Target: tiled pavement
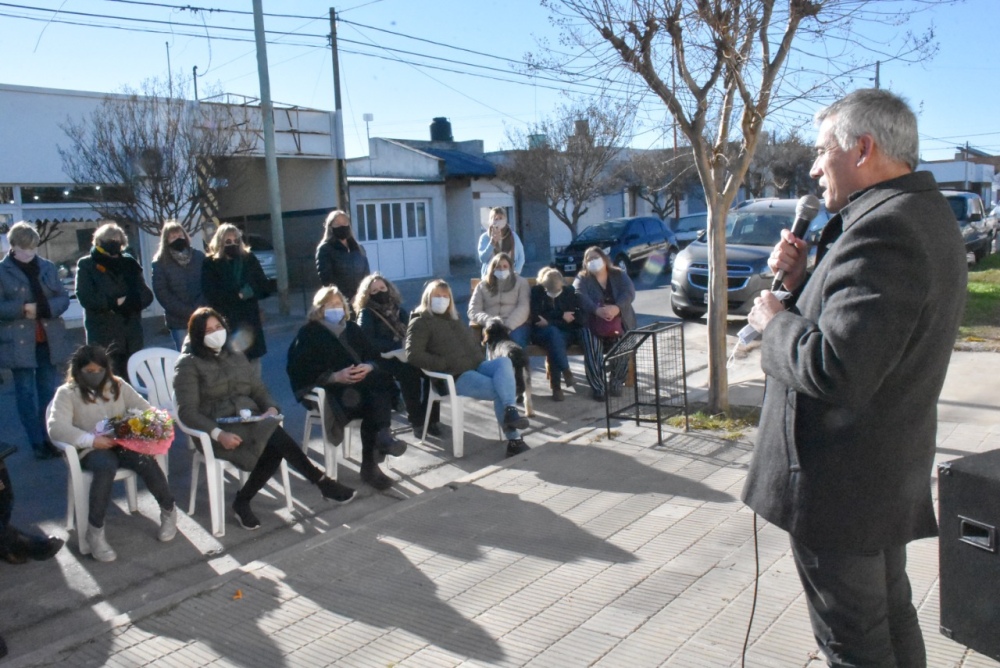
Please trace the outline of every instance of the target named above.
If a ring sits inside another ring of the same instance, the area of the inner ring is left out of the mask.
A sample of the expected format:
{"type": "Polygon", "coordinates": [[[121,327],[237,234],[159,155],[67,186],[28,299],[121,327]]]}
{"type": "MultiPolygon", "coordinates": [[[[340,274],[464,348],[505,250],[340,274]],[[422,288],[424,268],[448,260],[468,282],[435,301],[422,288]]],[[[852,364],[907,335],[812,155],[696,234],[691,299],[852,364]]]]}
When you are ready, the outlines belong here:
{"type": "MultiPolygon", "coordinates": [[[[738,501],[751,445],[698,434],[671,433],[657,446],[655,429],[623,424],[609,441],[603,428],[591,427],[457,482],[369,515],[358,526],[343,526],[288,549],[96,627],[57,640],[48,647],[9,665],[138,666],[511,666],[702,667],[739,666],[753,598],[755,575],[753,515],[738,501]]],[[[760,566],[759,589],[746,658],[747,667],[820,666],[785,533],[761,522],[756,535],[760,566]]],[[[999,666],[938,634],[937,541],[927,540],[911,544],[909,569],[932,668],[947,666],[999,666]]],[[[939,429],[940,460],[1000,447],[1000,427],[944,422],[939,429]]]]}

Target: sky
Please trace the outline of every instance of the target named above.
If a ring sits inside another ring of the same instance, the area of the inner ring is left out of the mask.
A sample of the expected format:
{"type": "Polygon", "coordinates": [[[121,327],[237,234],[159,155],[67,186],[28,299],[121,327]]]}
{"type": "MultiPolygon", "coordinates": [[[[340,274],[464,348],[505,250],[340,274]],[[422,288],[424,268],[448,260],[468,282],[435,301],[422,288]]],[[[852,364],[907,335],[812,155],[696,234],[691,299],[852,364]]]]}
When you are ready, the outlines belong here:
{"type": "MultiPolygon", "coordinates": [[[[508,148],[507,131],[525,130],[567,101],[567,92],[591,96],[594,88],[529,76],[519,65],[527,53],[544,53],[545,46],[566,52],[547,10],[536,0],[345,0],[337,9],[342,104],[347,157],[367,155],[366,132],[378,137],[427,139],[433,117],[449,117],[456,140],[483,139],[487,151],[508,148]]],[[[213,89],[257,98],[259,93],[250,0],[18,0],[0,3],[0,83],[103,92],[138,86],[149,77],[188,76],[197,66],[199,94],[213,89]]],[[[1000,0],[969,0],[952,5],[939,3],[913,15],[909,27],[918,32],[933,25],[939,49],[934,59],[920,64],[883,63],[880,84],[906,97],[918,112],[923,160],[951,159],[960,144],[1000,154],[1000,67],[992,63],[991,50],[1000,0]]],[[[276,102],[329,110],[334,108],[332,57],[328,44],[330,4],[316,0],[263,0],[272,99],[276,102]]],[[[661,104],[651,99],[639,114],[642,127],[631,143],[636,148],[668,146],[661,104]]],[[[802,134],[809,142],[816,136],[809,118],[823,103],[806,99],[781,117],[786,124],[803,128],[802,134]]],[[[854,86],[873,85],[874,70],[860,73],[854,86]]]]}

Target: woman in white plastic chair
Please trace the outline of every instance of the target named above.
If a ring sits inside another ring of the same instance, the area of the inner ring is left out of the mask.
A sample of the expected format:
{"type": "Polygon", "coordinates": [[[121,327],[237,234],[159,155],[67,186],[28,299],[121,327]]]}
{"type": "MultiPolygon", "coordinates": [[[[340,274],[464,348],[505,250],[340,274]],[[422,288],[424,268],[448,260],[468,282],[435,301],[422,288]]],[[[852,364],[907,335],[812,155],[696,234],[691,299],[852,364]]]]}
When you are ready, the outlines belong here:
{"type": "Polygon", "coordinates": [[[326,476],[309,458],[278,422],[279,411],[261,378],[259,366],[252,364],[245,355],[226,346],[230,331],[223,317],[211,308],[203,307],[195,310],[189,322],[187,338],[190,350],[180,354],[175,367],[174,388],[179,419],[186,427],[209,433],[214,455],[249,473],[247,480],[237,493],[232,507],[238,522],[245,530],[256,530],[261,523],[251,509],[250,502],[278,470],[283,459],[296,471],[316,486],[324,497],[341,504],[353,500],[354,490],[326,476]],[[240,417],[246,409],[257,419],[251,422],[219,423],[218,419],[240,417]]]}
{"type": "Polygon", "coordinates": [[[444,280],[438,279],[429,283],[424,290],[420,305],[411,316],[407,332],[406,349],[409,363],[425,370],[453,375],[458,395],[493,401],[497,420],[507,440],[506,456],[510,457],[529,450],[521,437],[520,430],[528,427],[528,420],[520,415],[516,406],[516,388],[513,367],[508,356],[485,361],[485,352],[476,335],[458,316],[450,287],[444,280]]]}
{"type": "Polygon", "coordinates": [[[118,557],[105,537],[105,515],[112,493],[112,486],[118,469],[122,467],[135,471],[145,483],[159,505],[161,522],[158,537],[160,541],[171,541],[176,534],[177,510],[165,475],[154,457],[129,450],[116,443],[112,437],[95,433],[98,424],[105,419],[122,416],[130,409],[148,410],[151,405],[125,381],[112,373],[108,354],[102,346],[84,344],[73,354],[65,383],[57,389],[48,419],[48,431],[51,439],[71,445],[79,449],[82,468],[94,474],[89,494],[89,516],[85,539],[95,560],[109,563],[118,557]]]}

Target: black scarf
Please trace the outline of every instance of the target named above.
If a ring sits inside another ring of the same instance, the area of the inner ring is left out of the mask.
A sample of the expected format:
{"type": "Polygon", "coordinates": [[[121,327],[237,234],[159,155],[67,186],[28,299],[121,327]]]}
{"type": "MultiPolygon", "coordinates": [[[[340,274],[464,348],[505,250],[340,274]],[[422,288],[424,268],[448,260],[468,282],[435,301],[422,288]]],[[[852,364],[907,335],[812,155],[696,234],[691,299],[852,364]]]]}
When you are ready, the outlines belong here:
{"type": "Polygon", "coordinates": [[[393,333],[395,341],[403,341],[406,336],[407,328],[402,323],[399,317],[399,306],[391,301],[387,304],[381,305],[369,298],[366,307],[372,309],[373,313],[380,317],[393,333]]]}
{"type": "Polygon", "coordinates": [[[29,281],[30,286],[36,306],[37,319],[51,318],[51,311],[45,294],[40,281],[40,265],[37,257],[33,258],[30,262],[25,263],[16,259],[11,251],[10,256],[15,265],[25,274],[29,281]]]}

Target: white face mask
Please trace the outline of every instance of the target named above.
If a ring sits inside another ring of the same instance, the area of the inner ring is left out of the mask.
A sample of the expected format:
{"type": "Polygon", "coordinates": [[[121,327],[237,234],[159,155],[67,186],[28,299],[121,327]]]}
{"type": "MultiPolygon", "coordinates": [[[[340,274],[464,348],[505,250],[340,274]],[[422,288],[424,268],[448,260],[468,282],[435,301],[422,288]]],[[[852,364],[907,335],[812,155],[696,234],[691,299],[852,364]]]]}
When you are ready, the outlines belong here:
{"type": "Polygon", "coordinates": [[[220,329],[205,335],[204,338],[204,342],[205,346],[217,352],[220,351],[226,342],[227,338],[227,333],[225,329],[220,329]]]}
{"type": "Polygon", "coordinates": [[[18,261],[24,263],[32,262],[36,255],[36,249],[26,249],[15,247],[12,248],[14,258],[18,261]]]}
{"type": "Polygon", "coordinates": [[[343,319],[346,311],[342,308],[330,308],[324,310],[324,319],[331,324],[336,325],[340,323],[343,319]]]}
{"type": "Polygon", "coordinates": [[[503,281],[507,280],[510,275],[510,270],[495,270],[494,275],[498,280],[503,281]]]}
{"type": "Polygon", "coordinates": [[[557,292],[548,291],[547,289],[546,293],[550,298],[554,299],[558,297],[561,294],[562,290],[556,291],[557,292]]]}
{"type": "Polygon", "coordinates": [[[447,312],[450,306],[451,300],[447,297],[431,297],[431,311],[436,314],[441,315],[447,312]]]}
{"type": "Polygon", "coordinates": [[[588,271],[592,273],[596,273],[602,270],[605,265],[603,259],[599,258],[595,258],[587,262],[587,267],[588,271]]]}

